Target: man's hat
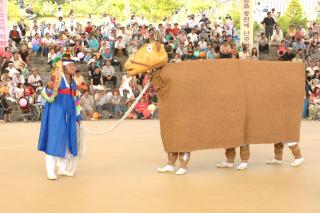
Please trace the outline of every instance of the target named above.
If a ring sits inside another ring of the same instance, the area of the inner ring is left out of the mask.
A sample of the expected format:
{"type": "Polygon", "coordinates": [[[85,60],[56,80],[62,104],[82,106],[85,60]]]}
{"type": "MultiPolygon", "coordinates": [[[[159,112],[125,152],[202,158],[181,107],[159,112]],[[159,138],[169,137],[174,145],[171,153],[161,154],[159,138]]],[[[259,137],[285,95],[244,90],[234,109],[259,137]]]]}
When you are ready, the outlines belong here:
{"type": "Polygon", "coordinates": [[[68,50],[64,53],[63,57],[62,62],[63,60],[63,66],[65,66],[71,63],[75,63],[75,62],[72,58],[71,52],[72,51],[68,50]]]}

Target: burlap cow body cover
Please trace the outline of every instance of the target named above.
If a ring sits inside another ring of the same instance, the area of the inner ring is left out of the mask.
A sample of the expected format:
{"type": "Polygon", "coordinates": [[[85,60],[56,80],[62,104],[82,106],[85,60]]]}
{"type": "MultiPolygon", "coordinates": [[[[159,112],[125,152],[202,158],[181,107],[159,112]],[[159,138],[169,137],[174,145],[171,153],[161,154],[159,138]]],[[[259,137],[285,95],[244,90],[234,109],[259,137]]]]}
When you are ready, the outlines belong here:
{"type": "Polygon", "coordinates": [[[167,64],[153,74],[152,82],[158,90],[161,135],[165,151],[170,152],[189,152],[198,150],[236,147],[246,144],[270,144],[284,142],[299,141],[300,135],[300,125],[304,95],[304,80],[305,76],[303,64],[297,63],[285,62],[249,61],[240,60],[223,59],[219,60],[201,60],[167,64]]]}

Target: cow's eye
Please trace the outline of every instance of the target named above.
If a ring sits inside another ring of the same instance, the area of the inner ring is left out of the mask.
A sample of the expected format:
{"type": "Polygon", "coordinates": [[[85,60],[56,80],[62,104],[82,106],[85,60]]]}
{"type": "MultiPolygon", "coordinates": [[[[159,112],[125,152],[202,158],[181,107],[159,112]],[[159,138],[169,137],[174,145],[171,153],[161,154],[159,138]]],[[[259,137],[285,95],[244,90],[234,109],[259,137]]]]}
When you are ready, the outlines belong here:
{"type": "Polygon", "coordinates": [[[147,50],[150,54],[152,51],[152,46],[150,45],[147,46],[147,50]]]}

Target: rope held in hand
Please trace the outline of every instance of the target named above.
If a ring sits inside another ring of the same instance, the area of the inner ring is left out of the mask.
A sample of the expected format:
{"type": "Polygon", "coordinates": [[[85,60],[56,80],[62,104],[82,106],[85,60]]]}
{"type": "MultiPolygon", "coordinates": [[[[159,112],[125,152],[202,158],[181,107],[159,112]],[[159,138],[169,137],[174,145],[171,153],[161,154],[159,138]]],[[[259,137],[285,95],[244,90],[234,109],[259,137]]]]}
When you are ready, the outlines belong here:
{"type": "Polygon", "coordinates": [[[100,131],[93,131],[86,128],[84,128],[84,131],[89,134],[97,136],[98,135],[102,135],[112,131],[114,129],[122,123],[128,116],[132,111],[142,97],[145,93],[146,91],[149,87],[151,83],[151,81],[149,81],[145,86],[139,95],[135,100],[131,106],[123,116],[120,120],[119,120],[111,127],[107,129],[100,131]]]}

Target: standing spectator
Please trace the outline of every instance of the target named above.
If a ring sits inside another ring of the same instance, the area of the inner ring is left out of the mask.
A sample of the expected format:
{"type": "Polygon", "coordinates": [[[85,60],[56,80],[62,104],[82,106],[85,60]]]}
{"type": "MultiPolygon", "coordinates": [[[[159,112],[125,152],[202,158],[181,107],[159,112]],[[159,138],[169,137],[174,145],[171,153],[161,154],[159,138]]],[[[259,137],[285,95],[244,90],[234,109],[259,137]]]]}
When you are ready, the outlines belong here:
{"type": "Polygon", "coordinates": [[[20,22],[18,24],[19,30],[20,28],[21,36],[23,36],[23,38],[26,34],[26,29],[27,27],[25,23],[24,24],[24,19],[20,19],[20,22]]]}
{"type": "Polygon", "coordinates": [[[32,86],[35,91],[38,85],[38,82],[41,81],[41,77],[37,74],[37,69],[35,68],[32,69],[32,74],[30,75],[28,79],[28,83],[32,86]]]}
{"type": "Polygon", "coordinates": [[[271,12],[268,12],[267,15],[262,22],[263,26],[264,24],[265,30],[265,34],[268,40],[270,39],[273,33],[273,29],[275,24],[276,24],[275,20],[273,19],[271,15],[272,15],[271,12]]]}
{"type": "Polygon", "coordinates": [[[14,25],[13,27],[13,31],[12,29],[9,34],[9,38],[13,40],[16,44],[20,44],[21,38],[21,36],[18,30],[17,29],[17,25],[14,25]]]}

